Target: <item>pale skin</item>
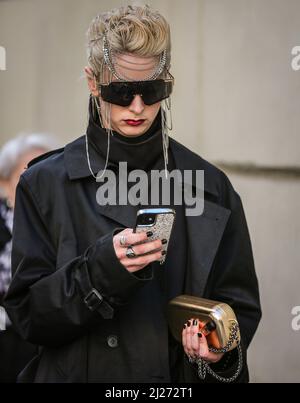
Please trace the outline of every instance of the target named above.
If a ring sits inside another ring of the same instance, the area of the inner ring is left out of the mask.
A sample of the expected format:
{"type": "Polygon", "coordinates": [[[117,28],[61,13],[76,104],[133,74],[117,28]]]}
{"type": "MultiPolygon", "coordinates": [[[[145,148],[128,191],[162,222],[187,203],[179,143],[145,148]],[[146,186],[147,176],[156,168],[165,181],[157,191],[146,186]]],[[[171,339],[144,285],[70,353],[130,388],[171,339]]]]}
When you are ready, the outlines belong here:
{"type": "Polygon", "coordinates": [[[182,342],[185,353],[190,356],[194,358],[201,357],[206,361],[210,363],[217,363],[222,358],[224,354],[220,353],[214,353],[209,351],[209,349],[206,337],[201,333],[200,328],[205,325],[198,320],[190,319],[187,323],[182,331],[182,342]]]}
{"type": "MultiPolygon", "coordinates": [[[[106,125],[105,118],[105,109],[111,107],[111,125],[113,130],[126,137],[137,137],[142,135],[150,128],[160,109],[160,102],[153,105],[145,105],[141,96],[137,94],[130,105],[126,107],[106,103],[101,98],[98,87],[93,72],[90,67],[85,67],[85,71],[90,92],[95,97],[99,97],[103,124],[106,125]],[[125,121],[129,119],[134,120],[144,119],[144,123],[136,127],[128,126],[125,121]]],[[[137,272],[141,270],[151,263],[158,260],[162,257],[162,240],[148,241],[146,233],[133,233],[133,229],[128,228],[114,236],[113,243],[116,255],[122,265],[131,273],[137,272]],[[128,246],[132,246],[136,255],[136,258],[126,258],[126,251],[128,246]],[[120,242],[122,236],[125,236],[126,244],[122,246],[120,242]],[[145,256],[140,255],[151,252],[145,256]],[[144,244],[136,245],[141,242],[144,244]]],[[[153,57],[141,57],[130,54],[123,54],[122,57],[116,57],[118,72],[132,80],[137,81],[145,79],[152,73],[157,63],[157,59],[153,57]]],[[[207,342],[205,336],[198,338],[199,327],[195,326],[187,326],[182,333],[182,341],[185,353],[192,356],[201,357],[211,363],[216,363],[222,358],[223,354],[217,354],[209,352],[207,342]]]]}

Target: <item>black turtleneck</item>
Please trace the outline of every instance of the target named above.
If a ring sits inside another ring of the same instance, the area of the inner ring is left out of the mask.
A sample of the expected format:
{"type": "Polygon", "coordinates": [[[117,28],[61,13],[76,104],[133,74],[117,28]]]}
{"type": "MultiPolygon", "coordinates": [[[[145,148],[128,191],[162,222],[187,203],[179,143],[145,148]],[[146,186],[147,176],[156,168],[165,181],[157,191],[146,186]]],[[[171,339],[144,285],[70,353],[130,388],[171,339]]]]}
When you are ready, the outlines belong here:
{"type": "MultiPolygon", "coordinates": [[[[127,162],[129,170],[134,169],[142,169],[149,172],[152,168],[163,155],[163,148],[161,130],[161,116],[160,111],[153,123],[146,133],[137,137],[126,137],[114,131],[110,139],[109,162],[117,165],[121,162],[127,162]]],[[[102,128],[98,119],[94,118],[91,112],[91,100],[90,102],[90,115],[87,133],[89,142],[96,150],[106,160],[107,151],[108,135],[105,129],[102,128]]]]}
{"type": "MultiPolygon", "coordinates": [[[[115,132],[111,139],[109,157],[109,162],[118,166],[119,162],[128,162],[128,170],[133,169],[141,169],[145,171],[150,175],[150,170],[160,170],[164,169],[164,163],[161,128],[161,112],[159,112],[153,123],[146,133],[138,137],[130,138],[115,132]]],[[[171,204],[167,206],[160,205],[163,207],[173,208],[176,212],[175,224],[169,244],[169,252],[163,266],[155,265],[160,269],[164,266],[166,276],[160,277],[159,282],[163,289],[165,296],[168,300],[178,295],[183,291],[184,275],[184,270],[186,263],[186,240],[185,217],[184,206],[174,206],[171,193],[171,204]]],[[[89,123],[87,131],[89,142],[102,157],[105,161],[107,150],[107,131],[100,126],[99,119],[93,117],[91,99],[90,100],[90,114],[89,123]]],[[[168,170],[171,171],[176,168],[174,160],[169,148],[168,156],[169,154],[168,170]]],[[[159,207],[149,205],[139,207],[144,208],[159,207]]]]}
{"type": "MultiPolygon", "coordinates": [[[[169,300],[183,293],[187,258],[187,239],[185,213],[183,206],[175,206],[171,198],[171,203],[167,206],[159,206],[173,208],[176,212],[175,224],[170,239],[167,256],[164,264],[160,265],[157,261],[152,263],[154,278],[152,285],[148,290],[154,299],[157,294],[156,292],[157,286],[161,290],[160,295],[162,308],[165,313],[166,306],[169,300]]],[[[127,137],[115,132],[111,139],[109,157],[109,162],[118,166],[119,162],[127,161],[128,165],[128,170],[133,169],[141,169],[145,171],[150,175],[150,170],[160,170],[164,169],[164,161],[161,128],[161,112],[159,112],[152,125],[146,133],[138,137],[127,137]]],[[[90,105],[90,116],[87,134],[90,143],[105,161],[107,150],[107,131],[101,127],[99,120],[94,119],[91,110],[91,102],[90,105]]],[[[169,348],[170,376],[172,381],[176,380],[177,376],[174,372],[175,365],[180,355],[178,342],[177,344],[169,334],[169,348]]],[[[176,168],[174,159],[169,149],[168,153],[169,157],[168,170],[170,171],[176,168]]],[[[158,206],[141,206],[141,208],[159,207],[158,206]]]]}

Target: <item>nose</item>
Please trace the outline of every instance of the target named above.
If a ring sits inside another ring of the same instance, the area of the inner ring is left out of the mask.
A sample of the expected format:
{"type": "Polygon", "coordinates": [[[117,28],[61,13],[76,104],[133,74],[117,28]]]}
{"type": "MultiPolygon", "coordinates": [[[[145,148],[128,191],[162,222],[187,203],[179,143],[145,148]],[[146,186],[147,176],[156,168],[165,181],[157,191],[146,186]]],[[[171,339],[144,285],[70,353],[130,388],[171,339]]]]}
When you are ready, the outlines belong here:
{"type": "Polygon", "coordinates": [[[134,98],[129,107],[129,110],[137,115],[141,114],[144,110],[145,109],[145,105],[141,96],[139,95],[135,95],[134,98]]]}

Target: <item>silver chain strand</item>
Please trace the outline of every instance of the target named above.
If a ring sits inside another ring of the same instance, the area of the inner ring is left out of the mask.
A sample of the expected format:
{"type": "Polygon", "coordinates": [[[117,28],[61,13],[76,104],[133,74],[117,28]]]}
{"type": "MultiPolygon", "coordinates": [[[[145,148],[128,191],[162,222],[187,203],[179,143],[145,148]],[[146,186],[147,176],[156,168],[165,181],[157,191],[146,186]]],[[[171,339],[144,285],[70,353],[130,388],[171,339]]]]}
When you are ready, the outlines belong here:
{"type": "MultiPolygon", "coordinates": [[[[112,74],[120,81],[136,81],[134,80],[124,76],[120,76],[117,72],[112,61],[111,54],[106,34],[104,34],[103,39],[103,56],[105,63],[108,67],[112,74]]],[[[146,78],[142,80],[138,81],[142,81],[155,80],[162,73],[166,65],[167,59],[167,52],[165,49],[160,56],[160,60],[156,68],[152,74],[146,78]]]]}
{"type": "MultiPolygon", "coordinates": [[[[220,382],[225,383],[232,383],[237,379],[241,372],[243,363],[243,359],[241,346],[239,343],[237,347],[238,353],[238,366],[233,376],[228,378],[223,377],[219,375],[210,368],[209,363],[204,360],[200,358],[195,359],[189,356],[188,357],[190,363],[192,364],[196,363],[198,367],[198,375],[200,379],[205,380],[207,373],[209,374],[220,382]]],[[[225,347],[220,349],[213,348],[209,347],[209,351],[216,353],[227,353],[235,340],[238,340],[239,325],[236,322],[231,328],[229,341],[225,347]]]]}
{"type": "MultiPolygon", "coordinates": [[[[164,158],[166,179],[168,179],[168,156],[169,140],[168,129],[172,131],[172,117],[170,113],[171,122],[169,127],[167,123],[167,118],[164,116],[167,112],[165,109],[168,109],[170,111],[171,107],[169,103],[169,105],[164,101],[167,107],[164,109],[161,105],[162,127],[163,154],[164,158]]],[[[105,165],[101,176],[97,175],[97,177],[93,172],[91,166],[89,150],[89,145],[87,133],[86,132],[85,138],[86,154],[88,166],[90,172],[94,179],[99,180],[104,176],[109,160],[110,140],[110,136],[114,134],[111,128],[111,122],[109,125],[110,128],[106,130],[108,138],[106,160],[105,165]]],[[[103,125],[100,110],[100,105],[97,104],[96,98],[93,98],[95,103],[100,122],[103,128],[103,125]]],[[[106,113],[106,120],[108,122],[111,111],[106,113]]]]}
{"type": "MultiPolygon", "coordinates": [[[[166,108],[164,109],[161,102],[162,128],[163,152],[165,166],[165,170],[166,180],[168,177],[168,172],[167,168],[168,162],[168,157],[169,139],[168,130],[172,130],[172,126],[171,103],[170,98],[168,103],[166,99],[164,102],[166,108]],[[168,126],[167,117],[167,111],[169,111],[170,121],[170,126],[168,126]]],[[[135,81],[126,77],[121,77],[116,71],[113,63],[111,58],[111,54],[106,34],[104,34],[103,38],[103,53],[104,63],[101,64],[102,74],[104,74],[104,65],[107,65],[111,74],[121,81],[126,80],[135,81]]],[[[102,173],[100,177],[95,175],[91,167],[89,151],[88,137],[86,133],[85,139],[86,149],[86,153],[88,165],[91,175],[97,180],[101,179],[104,175],[108,164],[109,159],[110,141],[110,135],[114,135],[110,124],[108,129],[106,129],[108,137],[107,154],[105,166],[102,173]]],[[[167,52],[165,49],[160,56],[160,60],[153,74],[144,79],[139,81],[144,81],[153,80],[157,78],[163,71],[166,65],[167,59],[167,52]]],[[[100,122],[102,122],[101,117],[100,109],[95,99],[98,114],[100,122]]],[[[108,113],[106,113],[106,121],[108,121],[108,113]]],[[[111,82],[112,76],[110,80],[111,82]]]]}
{"type": "Polygon", "coordinates": [[[167,180],[168,178],[168,172],[167,168],[168,164],[168,156],[169,140],[168,127],[166,119],[166,112],[162,105],[161,106],[161,110],[162,122],[161,127],[162,125],[162,134],[163,148],[163,152],[165,168],[165,174],[167,180]]]}
{"type": "Polygon", "coordinates": [[[96,174],[94,174],[92,169],[91,168],[89,153],[88,138],[87,134],[86,132],[85,139],[86,153],[88,166],[91,174],[96,180],[97,178],[98,177],[94,175],[96,174]]]}
{"type": "MultiPolygon", "coordinates": [[[[109,160],[110,140],[110,136],[114,134],[113,133],[111,127],[111,121],[109,125],[110,128],[106,130],[108,138],[107,148],[106,159],[105,165],[101,176],[99,178],[98,174],[100,174],[98,172],[97,177],[93,172],[90,161],[89,148],[88,137],[87,132],[85,136],[86,153],[88,166],[91,174],[94,178],[94,179],[99,180],[103,177],[107,168],[109,160]]],[[[97,102],[96,98],[94,98],[94,102],[95,102],[100,123],[104,128],[102,121],[100,110],[100,106],[97,102]]],[[[110,112],[109,110],[106,117],[108,117],[108,113],[110,116],[110,112]]]]}

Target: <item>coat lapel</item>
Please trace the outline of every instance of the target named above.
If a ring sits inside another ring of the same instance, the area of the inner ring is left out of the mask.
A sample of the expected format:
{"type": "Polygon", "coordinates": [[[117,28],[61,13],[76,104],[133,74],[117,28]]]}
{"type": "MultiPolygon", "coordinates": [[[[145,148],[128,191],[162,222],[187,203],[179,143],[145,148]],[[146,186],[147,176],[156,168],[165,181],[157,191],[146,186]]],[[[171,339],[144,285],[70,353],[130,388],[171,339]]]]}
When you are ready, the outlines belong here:
{"type": "MultiPolygon", "coordinates": [[[[97,208],[100,214],[105,216],[127,228],[134,228],[136,221],[136,215],[139,208],[142,208],[139,206],[134,206],[128,203],[124,204],[119,204],[113,205],[109,204],[101,205],[97,203],[97,208]]],[[[123,198],[125,195],[127,199],[128,190],[130,187],[127,182],[127,178],[123,178],[123,175],[115,175],[116,185],[116,192],[114,189],[114,193],[119,197],[121,193],[123,198]]],[[[100,187],[102,183],[98,183],[98,187],[100,187]]],[[[118,169],[117,167],[113,170],[118,169]]],[[[123,202],[127,201],[125,199],[123,202]]],[[[119,202],[116,200],[117,204],[119,202]]]]}
{"type": "MultiPolygon", "coordinates": [[[[196,216],[186,216],[186,221],[188,241],[188,252],[185,287],[185,293],[190,295],[203,296],[209,275],[220,243],[231,212],[227,209],[217,204],[207,200],[205,197],[203,214],[196,216]]],[[[99,213],[105,216],[127,228],[132,228],[135,226],[137,210],[146,206],[133,206],[129,205],[123,206],[98,206],[99,213]]],[[[199,156],[190,158],[177,142],[170,141],[171,149],[175,161],[175,165],[182,173],[182,178],[184,178],[183,170],[189,170],[204,169],[205,177],[205,167],[201,167],[201,160],[199,156]]],[[[205,194],[213,194],[218,197],[214,185],[205,180],[205,194]]],[[[196,192],[196,185],[193,183],[193,197],[198,194],[201,195],[201,192],[196,192]]],[[[189,197],[185,198],[186,207],[190,208],[189,197]]]]}
{"type": "Polygon", "coordinates": [[[186,276],[185,293],[189,295],[203,296],[206,284],[224,231],[230,214],[230,211],[206,200],[204,208],[204,213],[200,216],[190,217],[186,217],[188,240],[188,260],[186,276]]]}
{"type": "MultiPolygon", "coordinates": [[[[215,184],[209,182],[206,173],[206,169],[205,165],[201,166],[201,161],[204,161],[200,157],[193,154],[188,158],[182,146],[175,141],[171,141],[170,144],[176,167],[182,171],[182,177],[184,178],[183,170],[204,170],[205,185],[204,188],[204,210],[202,214],[197,216],[186,216],[186,221],[188,241],[188,255],[186,273],[186,278],[184,292],[189,295],[203,296],[207,282],[214,260],[231,212],[227,209],[219,205],[207,200],[207,194],[212,194],[217,197],[218,196],[215,184]]],[[[196,186],[193,182],[193,195],[194,199],[198,195],[202,196],[201,192],[196,192],[196,186]]],[[[185,201],[190,200],[186,197],[185,201]]]]}
{"type": "MultiPolygon", "coordinates": [[[[230,210],[210,201],[205,197],[204,208],[203,214],[198,216],[186,216],[188,243],[188,257],[185,289],[185,293],[193,295],[203,296],[208,278],[220,243],[230,215],[230,210]]],[[[182,171],[182,177],[184,178],[183,170],[204,170],[205,180],[205,195],[211,194],[218,198],[217,180],[211,172],[212,167],[198,156],[171,138],[170,139],[170,149],[174,158],[176,168],[182,171]]],[[[86,160],[84,139],[80,138],[66,147],[65,154],[65,159],[66,165],[70,179],[76,179],[90,176],[86,160]]],[[[112,220],[116,223],[127,228],[133,228],[135,225],[137,211],[142,206],[133,206],[129,205],[121,206],[113,206],[109,205],[101,206],[97,204],[97,209],[100,214],[112,220]]],[[[94,167],[95,172],[103,167],[104,161],[99,161],[99,155],[94,155],[95,151],[91,147],[91,156],[93,161],[98,161],[97,167],[94,167]]],[[[193,185],[194,194],[197,195],[195,183],[193,185]]]]}
{"type": "MultiPolygon", "coordinates": [[[[69,178],[73,180],[92,177],[87,163],[85,137],[83,136],[66,146],[64,154],[65,164],[69,178]]],[[[96,208],[98,213],[112,220],[116,223],[127,228],[133,228],[135,224],[138,207],[129,205],[122,206],[116,205],[117,206],[109,205],[100,205],[96,202],[96,208]]],[[[104,167],[105,161],[99,153],[90,145],[89,151],[92,164],[92,168],[95,175],[104,167]]],[[[115,170],[115,164],[108,163],[107,169],[115,170]]],[[[101,185],[101,183],[97,183],[96,192],[101,185]]],[[[117,176],[117,188],[119,185],[117,176]]]]}
{"type": "Polygon", "coordinates": [[[134,228],[136,221],[136,215],[139,208],[141,207],[137,206],[133,206],[129,205],[123,206],[112,206],[108,205],[102,206],[97,205],[97,208],[100,214],[105,216],[119,224],[125,228],[134,228]]]}

